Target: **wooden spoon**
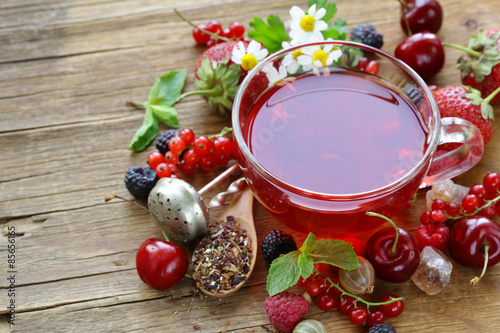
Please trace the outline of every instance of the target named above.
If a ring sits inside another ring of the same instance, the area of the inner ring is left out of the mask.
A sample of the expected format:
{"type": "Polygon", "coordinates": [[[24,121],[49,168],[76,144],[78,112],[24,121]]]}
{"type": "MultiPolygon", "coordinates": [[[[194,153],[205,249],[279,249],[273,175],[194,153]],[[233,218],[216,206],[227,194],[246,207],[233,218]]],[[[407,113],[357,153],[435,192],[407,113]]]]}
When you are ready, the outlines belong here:
{"type": "MultiPolygon", "coordinates": [[[[253,209],[253,195],[249,187],[245,185],[245,188],[239,193],[235,195],[229,205],[217,220],[218,223],[225,221],[227,216],[233,216],[236,222],[239,223],[240,229],[244,229],[247,231],[247,235],[251,240],[249,245],[252,251],[252,256],[249,269],[245,279],[237,285],[232,290],[225,290],[221,292],[211,292],[201,288],[200,289],[205,295],[216,297],[224,297],[230,295],[240,289],[249,278],[255,266],[258,248],[257,237],[253,216],[252,207],[253,209]]],[[[194,262],[196,258],[193,253],[193,257],[192,261],[194,262]]]]}

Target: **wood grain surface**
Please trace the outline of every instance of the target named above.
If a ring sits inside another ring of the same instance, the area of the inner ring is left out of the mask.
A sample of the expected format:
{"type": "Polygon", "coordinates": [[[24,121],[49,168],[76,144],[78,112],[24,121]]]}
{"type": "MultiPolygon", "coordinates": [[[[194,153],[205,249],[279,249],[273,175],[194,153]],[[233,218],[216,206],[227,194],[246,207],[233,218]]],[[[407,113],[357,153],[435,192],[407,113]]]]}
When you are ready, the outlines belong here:
{"type": "MultiPolygon", "coordinates": [[[[254,273],[248,283],[232,297],[221,299],[192,296],[193,282],[187,278],[170,290],[160,292],[151,289],[142,283],[135,270],[135,253],[146,238],[162,237],[151,216],[139,208],[124,202],[103,203],[104,194],[115,193],[132,198],[124,186],[123,177],[130,166],[146,166],[146,155],[155,149],[153,144],[141,153],[129,152],[128,145],[135,131],[142,124],[143,112],[124,105],[126,101],[144,101],[157,77],[173,69],[188,68],[187,90],[193,90],[194,65],[204,49],[194,45],[189,26],[174,14],[175,7],[197,24],[219,19],[226,27],[231,21],[241,21],[246,27],[254,16],[265,17],[272,13],[287,21],[292,4],[306,8],[306,1],[266,0],[139,0],[1,0],[0,7],[0,218],[2,233],[0,240],[0,332],[265,332],[270,326],[262,305],[267,295],[265,285],[268,267],[259,253],[254,273]],[[7,232],[9,226],[16,227],[16,326],[8,325],[7,232]]],[[[373,299],[390,292],[405,296],[405,311],[399,318],[388,320],[401,332],[500,332],[500,265],[490,268],[482,281],[474,288],[467,283],[479,270],[455,265],[449,285],[437,296],[427,296],[410,282],[394,285],[377,280],[373,299]]],[[[465,45],[470,35],[481,28],[500,27],[500,8],[497,0],[441,0],[445,18],[439,35],[442,40],[465,45]]],[[[350,26],[370,22],[384,35],[384,50],[392,54],[396,46],[405,37],[399,26],[399,7],[396,1],[337,0],[338,13],[350,26]]],[[[230,123],[212,111],[201,98],[192,97],[176,105],[181,126],[191,128],[198,134],[213,134],[230,123]]],[[[468,186],[481,181],[486,172],[500,170],[500,141],[498,132],[486,148],[484,157],[476,167],[456,179],[458,183],[468,186]]],[[[354,326],[335,310],[324,313],[314,305],[307,317],[322,321],[330,332],[367,332],[367,327],[354,326]]],[[[440,86],[459,84],[460,80],[455,64],[461,52],[447,49],[445,67],[430,83],[440,86]]],[[[254,205],[254,215],[260,240],[272,229],[279,228],[292,233],[300,241],[305,237],[280,226],[257,201],[254,205]]],[[[415,206],[398,214],[395,220],[414,234],[423,208],[425,191],[421,191],[415,206]]],[[[199,189],[224,169],[220,167],[209,173],[199,172],[185,179],[199,189]]],[[[228,185],[232,177],[207,194],[208,198],[228,185]]]]}

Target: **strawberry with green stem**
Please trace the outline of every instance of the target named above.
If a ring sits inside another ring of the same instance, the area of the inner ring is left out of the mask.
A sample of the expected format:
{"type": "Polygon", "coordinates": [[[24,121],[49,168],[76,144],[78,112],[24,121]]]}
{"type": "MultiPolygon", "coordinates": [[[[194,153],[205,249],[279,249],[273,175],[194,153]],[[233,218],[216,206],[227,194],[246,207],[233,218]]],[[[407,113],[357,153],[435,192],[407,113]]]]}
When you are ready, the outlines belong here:
{"type": "MultiPolygon", "coordinates": [[[[461,50],[466,53],[459,58],[457,66],[461,70],[462,83],[472,87],[480,91],[483,98],[485,98],[493,93],[496,89],[500,87],[500,29],[489,29],[485,30],[480,30],[478,34],[472,35],[467,48],[459,45],[443,43],[443,45],[461,50]]],[[[500,94],[491,100],[492,103],[500,103],[500,94]]]]}

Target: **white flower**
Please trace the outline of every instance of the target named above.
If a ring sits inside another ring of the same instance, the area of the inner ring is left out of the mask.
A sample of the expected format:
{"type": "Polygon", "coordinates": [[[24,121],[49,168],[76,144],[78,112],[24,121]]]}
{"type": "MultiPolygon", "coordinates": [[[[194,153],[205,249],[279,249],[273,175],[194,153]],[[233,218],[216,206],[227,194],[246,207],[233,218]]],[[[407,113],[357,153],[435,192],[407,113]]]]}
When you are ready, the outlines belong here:
{"type": "Polygon", "coordinates": [[[279,69],[276,69],[273,64],[268,64],[262,68],[262,70],[266,75],[269,82],[269,86],[273,85],[282,81],[287,77],[287,70],[285,66],[281,65],[280,64],[279,69]]]}
{"type": "Polygon", "coordinates": [[[301,50],[302,54],[298,56],[297,60],[298,64],[302,66],[305,71],[315,69],[331,66],[333,62],[338,60],[342,55],[342,51],[338,47],[334,47],[331,43],[322,47],[316,46],[305,48],[301,50]]]}
{"type": "Polygon", "coordinates": [[[258,62],[264,59],[268,54],[268,50],[264,48],[261,48],[261,44],[254,40],[252,40],[248,45],[246,49],[244,43],[240,41],[233,49],[231,59],[235,63],[241,65],[242,69],[248,71],[252,70],[256,66],[258,62]]]}
{"type": "MultiPolygon", "coordinates": [[[[301,49],[298,49],[285,55],[285,56],[282,61],[282,65],[286,67],[287,71],[291,74],[295,73],[298,69],[299,65],[297,61],[298,56],[302,54],[301,49]]],[[[283,49],[288,49],[292,47],[291,43],[286,42],[282,42],[282,45],[283,49]]]]}
{"type": "Polygon", "coordinates": [[[321,8],[316,12],[316,3],[309,8],[307,15],[301,8],[294,6],[290,9],[290,14],[292,18],[290,36],[292,39],[291,43],[292,45],[310,42],[323,41],[324,38],[321,32],[329,27],[326,22],[321,20],[326,13],[326,8],[321,8]]]}

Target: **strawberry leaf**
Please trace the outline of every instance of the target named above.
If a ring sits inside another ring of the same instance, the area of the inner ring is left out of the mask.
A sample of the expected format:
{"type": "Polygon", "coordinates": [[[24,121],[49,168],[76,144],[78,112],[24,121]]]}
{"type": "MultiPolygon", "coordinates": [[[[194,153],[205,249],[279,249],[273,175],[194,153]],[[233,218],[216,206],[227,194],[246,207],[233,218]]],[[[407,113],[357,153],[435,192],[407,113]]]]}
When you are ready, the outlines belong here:
{"type": "Polygon", "coordinates": [[[281,292],[296,284],[301,276],[300,271],[300,267],[298,261],[300,251],[294,251],[279,257],[274,260],[271,265],[267,279],[267,290],[270,296],[272,296],[281,292]]]}
{"type": "Polygon", "coordinates": [[[325,0],[308,0],[308,8],[315,4],[316,4],[316,10],[317,10],[321,8],[325,8],[326,12],[326,13],[321,20],[327,22],[333,18],[337,11],[337,8],[335,3],[326,3],[329,1],[325,0]]]}
{"type": "Polygon", "coordinates": [[[150,106],[146,104],[145,106],[146,110],[142,126],[138,129],[133,138],[130,144],[129,149],[133,151],[141,151],[145,149],[155,138],[158,132],[159,128],[159,123],[157,119],[154,115],[153,111],[150,106]]]}
{"type": "Polygon", "coordinates": [[[351,270],[355,269],[358,265],[358,261],[357,256],[353,249],[351,244],[347,242],[339,240],[331,239],[319,239],[316,243],[316,249],[311,255],[315,263],[324,263],[339,267],[347,270],[351,270]]]}
{"type": "Polygon", "coordinates": [[[282,49],[282,42],[290,40],[287,34],[283,23],[279,17],[275,15],[269,15],[267,19],[267,25],[260,17],[255,17],[249,24],[254,30],[248,31],[248,36],[253,39],[257,41],[262,43],[264,48],[266,48],[271,54],[276,52],[282,49]]]}

